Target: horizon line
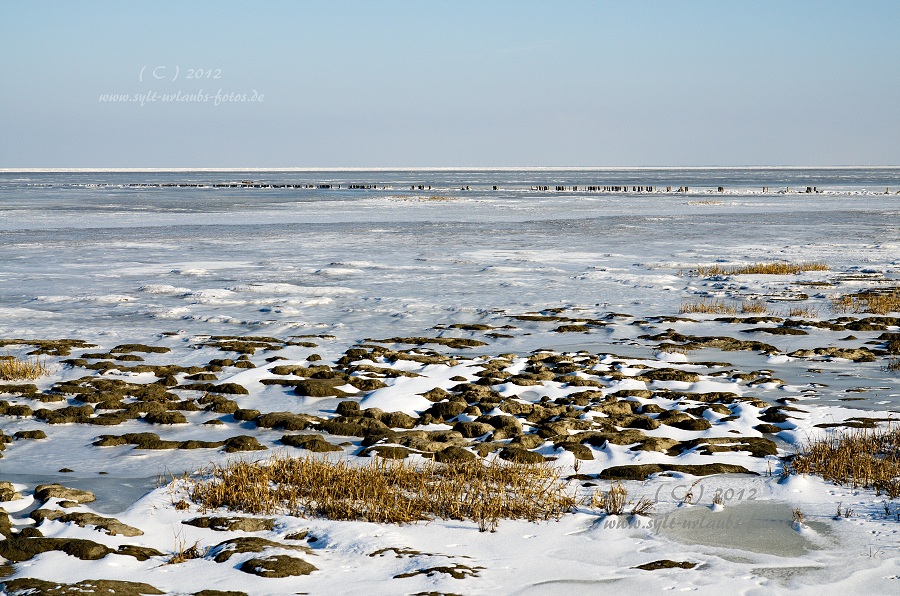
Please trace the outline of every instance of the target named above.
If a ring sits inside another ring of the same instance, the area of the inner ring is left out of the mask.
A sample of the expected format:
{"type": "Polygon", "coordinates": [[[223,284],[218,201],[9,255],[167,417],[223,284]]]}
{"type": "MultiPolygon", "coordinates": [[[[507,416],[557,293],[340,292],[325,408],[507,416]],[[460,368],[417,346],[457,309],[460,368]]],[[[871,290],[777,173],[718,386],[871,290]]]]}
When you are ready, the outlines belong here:
{"type": "Polygon", "coordinates": [[[443,166],[427,167],[411,166],[379,167],[375,166],[367,167],[44,167],[0,168],[0,173],[109,173],[204,172],[214,173],[229,172],[378,172],[401,171],[596,171],[623,170],[793,170],[816,169],[832,170],[845,169],[900,169],[900,165],[755,165],[733,166],[712,165],[708,166],[443,166]]]}

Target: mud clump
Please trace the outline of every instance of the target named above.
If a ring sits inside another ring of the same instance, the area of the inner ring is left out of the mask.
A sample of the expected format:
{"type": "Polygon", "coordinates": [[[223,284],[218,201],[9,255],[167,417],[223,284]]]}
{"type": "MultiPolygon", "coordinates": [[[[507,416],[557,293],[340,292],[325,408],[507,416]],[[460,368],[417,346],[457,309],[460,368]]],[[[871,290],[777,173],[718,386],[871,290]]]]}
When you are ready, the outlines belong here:
{"type": "Polygon", "coordinates": [[[440,463],[450,463],[469,462],[475,459],[475,454],[459,446],[452,446],[452,445],[435,453],[434,460],[440,463]]]}
{"type": "Polygon", "coordinates": [[[0,501],[11,501],[21,499],[22,495],[16,491],[12,483],[7,481],[0,481],[0,501]]]}
{"type": "Polygon", "coordinates": [[[39,554],[51,551],[59,551],[82,560],[98,560],[115,551],[104,545],[90,540],[67,538],[49,538],[37,537],[31,538],[18,536],[14,536],[0,542],[0,556],[12,562],[26,561],[39,554]]]}
{"type": "Polygon", "coordinates": [[[455,349],[478,347],[488,345],[485,341],[463,338],[451,338],[441,337],[437,338],[425,337],[394,337],[382,340],[374,340],[380,343],[397,343],[418,345],[435,344],[444,346],[455,349]]]}
{"type": "Polygon", "coordinates": [[[142,530],[125,524],[114,518],[107,518],[93,513],[85,512],[65,513],[58,510],[38,509],[31,513],[31,518],[40,523],[47,519],[59,521],[63,523],[73,523],[81,527],[93,526],[98,530],[102,530],[107,534],[111,536],[119,535],[131,537],[144,535],[142,530]]]}
{"type": "Polygon", "coordinates": [[[43,484],[36,486],[34,494],[35,498],[40,501],[45,502],[52,498],[69,501],[73,501],[79,504],[89,503],[95,501],[95,497],[92,492],[69,488],[59,484],[43,484]]]}
{"type": "Polygon", "coordinates": [[[190,526],[218,531],[240,531],[249,532],[270,531],[274,529],[276,521],[272,518],[232,517],[213,517],[200,517],[183,521],[182,523],[190,526]]]}
{"type": "Polygon", "coordinates": [[[177,424],[185,424],[188,422],[185,416],[179,412],[171,411],[164,411],[166,412],[150,413],[146,414],[143,419],[146,422],[156,424],[164,424],[168,425],[177,424]]]}
{"type": "Polygon", "coordinates": [[[669,464],[650,464],[614,466],[602,471],[597,478],[611,480],[644,480],[651,475],[666,471],[674,471],[699,476],[705,476],[715,474],[739,473],[756,475],[742,466],[730,464],[715,463],[713,464],[687,465],[669,464]]]}
{"type": "Polygon", "coordinates": [[[292,431],[303,430],[311,426],[325,422],[320,418],[303,414],[296,414],[292,412],[272,412],[257,416],[254,420],[258,427],[265,428],[282,429],[292,431]]]}
{"type": "Polygon", "coordinates": [[[341,447],[333,444],[324,439],[321,435],[314,434],[308,435],[284,435],[281,439],[282,444],[299,448],[305,449],[309,451],[318,453],[327,452],[342,451],[341,447]]]}
{"type": "Polygon", "coordinates": [[[259,443],[256,438],[248,435],[238,435],[225,440],[224,444],[225,446],[224,451],[229,453],[236,452],[266,450],[267,448],[259,443]]]}
{"type": "Polygon", "coordinates": [[[700,381],[700,375],[696,373],[670,368],[660,368],[647,371],[638,375],[639,378],[652,381],[677,381],[693,383],[700,381]]]}
{"type": "Polygon", "coordinates": [[[760,458],[772,455],[777,455],[777,446],[772,440],[761,437],[706,437],[683,442],[672,448],[671,453],[681,453],[694,449],[699,453],[705,455],[712,455],[717,453],[746,451],[750,452],[751,456],[760,458]]]}
{"type": "Polygon", "coordinates": [[[216,563],[223,563],[227,561],[235,554],[252,553],[259,553],[269,548],[275,548],[299,551],[306,554],[313,554],[309,547],[298,545],[290,545],[256,537],[239,537],[223,541],[210,549],[210,553],[216,563]]]}
{"type": "Polygon", "coordinates": [[[22,596],[36,594],[51,596],[64,596],[80,594],[109,594],[117,596],[132,596],[161,595],[166,593],[146,583],[117,580],[95,580],[89,579],[70,584],[48,581],[32,578],[19,578],[5,582],[5,589],[12,596],[22,596]]]}
{"type": "Polygon", "coordinates": [[[35,440],[46,439],[47,437],[46,433],[42,430],[24,430],[20,431],[16,431],[13,436],[18,439],[33,439],[35,440]]]}
{"type": "Polygon", "coordinates": [[[811,350],[798,350],[790,353],[789,356],[800,358],[811,358],[820,357],[845,359],[855,362],[874,362],[877,356],[870,350],[866,348],[854,348],[822,347],[811,350]]]}
{"type": "Polygon", "coordinates": [[[240,565],[238,570],[265,578],[280,578],[296,576],[307,575],[318,569],[303,559],[286,555],[272,555],[272,556],[260,558],[251,558],[240,565]]]}
{"type": "Polygon", "coordinates": [[[342,380],[333,380],[312,379],[301,381],[296,385],[294,391],[296,395],[314,397],[344,397],[349,394],[337,388],[338,385],[347,384],[342,380]]]}
{"type": "Polygon", "coordinates": [[[677,568],[686,569],[693,569],[698,564],[687,561],[676,561],[665,559],[651,562],[636,566],[633,568],[649,571],[653,571],[663,569],[677,568]]]}

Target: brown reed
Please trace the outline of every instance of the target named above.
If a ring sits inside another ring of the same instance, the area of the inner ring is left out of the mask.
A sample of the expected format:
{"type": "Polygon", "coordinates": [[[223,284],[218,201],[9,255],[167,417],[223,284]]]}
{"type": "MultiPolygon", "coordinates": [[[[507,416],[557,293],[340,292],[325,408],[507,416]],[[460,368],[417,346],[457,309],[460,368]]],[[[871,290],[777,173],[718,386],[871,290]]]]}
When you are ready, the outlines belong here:
{"type": "Polygon", "coordinates": [[[835,313],[845,313],[850,312],[860,314],[867,313],[885,315],[892,312],[900,312],[900,289],[893,288],[887,291],[880,291],[870,290],[853,294],[844,295],[832,300],[831,307],[835,313]]]}
{"type": "Polygon", "coordinates": [[[255,514],[285,513],[301,517],[320,517],[335,520],[361,520],[383,523],[409,523],[436,518],[477,521],[480,531],[495,530],[500,519],[522,519],[530,521],[557,519],[575,507],[578,501],[573,491],[568,490],[557,469],[547,464],[525,464],[499,461],[443,464],[428,460],[418,463],[378,458],[360,467],[345,460],[333,461],[310,455],[298,458],[276,453],[265,461],[253,462],[236,460],[209,468],[200,480],[193,481],[189,496],[204,510],[223,508],[255,514]]]}
{"type": "Polygon", "coordinates": [[[9,355],[0,357],[0,379],[9,381],[28,380],[33,380],[50,373],[50,368],[45,359],[36,357],[32,358],[21,358],[9,355]]]}
{"type": "Polygon", "coordinates": [[[815,474],[838,484],[875,489],[876,493],[886,493],[891,499],[900,496],[900,427],[883,429],[857,429],[841,432],[809,442],[801,448],[786,467],[788,472],[796,474],[815,474]]]}
{"type": "Polygon", "coordinates": [[[680,314],[726,314],[735,315],[739,312],[736,305],[727,303],[720,300],[711,300],[701,299],[693,302],[683,302],[680,309],[680,314]]]}
{"type": "Polygon", "coordinates": [[[725,275],[759,274],[774,275],[791,275],[809,271],[825,271],[830,269],[825,261],[814,261],[812,262],[792,262],[758,263],[746,265],[734,266],[712,265],[699,265],[692,273],[697,276],[702,277],[725,275]]]}

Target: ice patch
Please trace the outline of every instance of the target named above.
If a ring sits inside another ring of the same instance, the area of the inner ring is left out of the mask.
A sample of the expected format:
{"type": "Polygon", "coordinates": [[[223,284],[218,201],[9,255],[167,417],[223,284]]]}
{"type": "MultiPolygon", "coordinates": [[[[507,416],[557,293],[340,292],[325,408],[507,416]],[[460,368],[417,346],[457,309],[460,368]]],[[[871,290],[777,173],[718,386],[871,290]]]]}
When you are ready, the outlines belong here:
{"type": "Polygon", "coordinates": [[[148,284],[140,287],[139,291],[151,294],[170,295],[182,295],[192,293],[190,288],[177,287],[167,284],[148,284]]]}

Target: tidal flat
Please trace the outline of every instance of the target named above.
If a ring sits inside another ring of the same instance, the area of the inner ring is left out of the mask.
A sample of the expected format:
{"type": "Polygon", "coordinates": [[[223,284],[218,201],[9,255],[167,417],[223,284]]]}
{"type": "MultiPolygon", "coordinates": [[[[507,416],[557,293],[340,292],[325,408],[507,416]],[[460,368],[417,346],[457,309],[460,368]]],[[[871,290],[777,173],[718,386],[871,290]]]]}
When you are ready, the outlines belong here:
{"type": "MultiPolygon", "coordinates": [[[[877,594],[896,590],[900,521],[896,474],[844,475],[800,463],[812,444],[850,436],[891,437],[900,400],[900,336],[898,240],[895,169],[852,171],[661,171],[372,173],[368,188],[348,188],[361,173],[328,174],[332,188],[319,188],[323,173],[271,173],[255,187],[225,187],[221,173],[0,174],[0,247],[5,285],[0,293],[0,498],[6,592],[73,593],[95,586],[123,594],[310,593],[517,593],[669,590],[728,591],[851,589],[863,585],[877,594]],[[653,192],[550,191],[563,177],[568,187],[644,181],[653,192]],[[454,200],[405,200],[416,180],[432,181],[422,196],[454,200]]],[[[882,463],[898,456],[886,438],[873,456],[882,463]]]]}

